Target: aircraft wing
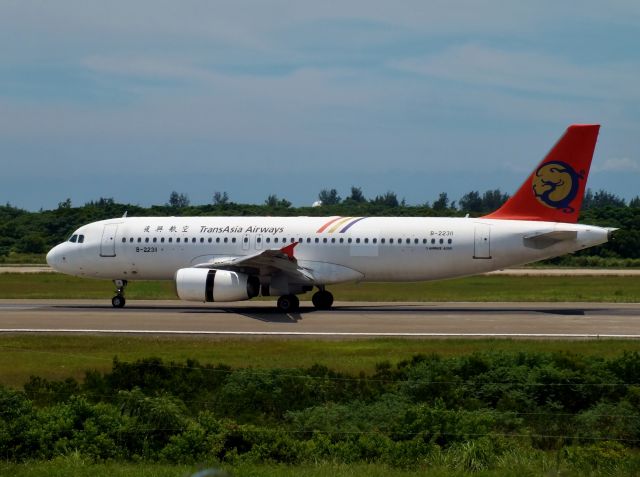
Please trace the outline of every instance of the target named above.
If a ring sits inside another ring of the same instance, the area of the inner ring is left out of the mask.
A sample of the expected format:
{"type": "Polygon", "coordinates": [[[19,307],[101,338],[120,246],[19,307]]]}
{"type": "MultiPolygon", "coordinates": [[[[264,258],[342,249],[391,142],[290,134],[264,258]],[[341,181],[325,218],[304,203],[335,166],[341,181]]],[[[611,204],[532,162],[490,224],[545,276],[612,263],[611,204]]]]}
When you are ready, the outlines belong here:
{"type": "Polygon", "coordinates": [[[250,255],[233,257],[223,257],[195,265],[194,268],[202,268],[231,270],[241,272],[251,271],[256,272],[261,275],[271,275],[279,272],[283,273],[291,278],[293,282],[304,283],[313,283],[314,278],[311,270],[300,266],[293,254],[293,250],[298,242],[289,245],[281,249],[267,249],[250,255]]]}

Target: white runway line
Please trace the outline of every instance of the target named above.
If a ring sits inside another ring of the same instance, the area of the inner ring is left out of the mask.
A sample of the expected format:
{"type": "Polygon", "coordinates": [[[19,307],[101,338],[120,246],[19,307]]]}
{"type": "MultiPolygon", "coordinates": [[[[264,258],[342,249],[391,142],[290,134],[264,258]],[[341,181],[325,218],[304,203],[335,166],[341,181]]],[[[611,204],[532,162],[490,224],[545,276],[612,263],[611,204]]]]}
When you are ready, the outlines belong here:
{"type": "Polygon", "coordinates": [[[475,338],[548,338],[591,339],[640,339],[640,335],[634,334],[604,334],[582,333],[569,334],[565,333],[456,333],[402,332],[315,332],[261,331],[216,331],[182,330],[128,330],[106,329],[39,329],[17,328],[0,329],[0,333],[51,333],[106,334],[151,334],[184,335],[255,336],[308,336],[331,337],[448,337],[475,338]]]}

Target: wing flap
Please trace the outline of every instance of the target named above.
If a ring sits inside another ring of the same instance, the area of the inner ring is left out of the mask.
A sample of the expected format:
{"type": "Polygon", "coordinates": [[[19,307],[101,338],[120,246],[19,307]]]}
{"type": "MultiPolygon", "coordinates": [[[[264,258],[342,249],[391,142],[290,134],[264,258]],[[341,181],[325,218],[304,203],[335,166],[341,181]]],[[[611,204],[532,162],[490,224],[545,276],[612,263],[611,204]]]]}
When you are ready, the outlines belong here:
{"type": "Polygon", "coordinates": [[[297,242],[281,249],[269,249],[246,256],[226,257],[221,257],[205,262],[194,265],[195,268],[203,268],[233,270],[240,271],[252,269],[262,275],[271,275],[277,272],[282,272],[296,282],[309,283],[313,282],[314,278],[311,270],[300,266],[293,254],[293,250],[297,242]]]}

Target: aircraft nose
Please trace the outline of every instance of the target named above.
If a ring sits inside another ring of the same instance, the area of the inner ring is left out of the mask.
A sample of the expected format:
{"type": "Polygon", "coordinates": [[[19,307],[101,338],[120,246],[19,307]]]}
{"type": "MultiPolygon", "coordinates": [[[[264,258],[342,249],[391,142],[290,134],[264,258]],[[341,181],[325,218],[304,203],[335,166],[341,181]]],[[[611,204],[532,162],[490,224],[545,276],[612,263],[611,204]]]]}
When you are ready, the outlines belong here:
{"type": "Polygon", "coordinates": [[[46,256],[46,260],[49,266],[55,270],[59,270],[61,265],[66,259],[64,255],[60,245],[57,245],[48,252],[46,256]]]}

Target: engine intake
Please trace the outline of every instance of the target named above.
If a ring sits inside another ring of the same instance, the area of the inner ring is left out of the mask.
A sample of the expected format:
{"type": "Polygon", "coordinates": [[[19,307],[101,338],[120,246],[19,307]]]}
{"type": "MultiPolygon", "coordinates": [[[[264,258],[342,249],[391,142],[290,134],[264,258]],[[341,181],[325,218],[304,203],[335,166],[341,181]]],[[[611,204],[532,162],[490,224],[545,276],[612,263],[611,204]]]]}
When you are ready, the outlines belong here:
{"type": "Polygon", "coordinates": [[[247,300],[258,295],[260,288],[259,278],[247,274],[224,270],[218,270],[194,268],[186,268],[177,270],[175,278],[177,296],[182,300],[208,302],[225,302],[247,300]]]}

